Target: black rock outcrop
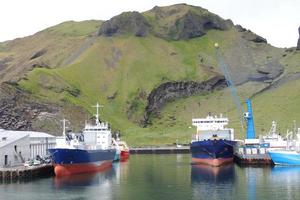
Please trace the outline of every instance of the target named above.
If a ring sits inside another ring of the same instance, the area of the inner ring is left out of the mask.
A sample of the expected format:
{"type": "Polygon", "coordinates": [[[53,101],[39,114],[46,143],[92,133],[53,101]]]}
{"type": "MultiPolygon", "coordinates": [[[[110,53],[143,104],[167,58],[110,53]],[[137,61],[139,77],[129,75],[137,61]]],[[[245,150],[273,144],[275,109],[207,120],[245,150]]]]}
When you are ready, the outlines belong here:
{"type": "Polygon", "coordinates": [[[263,65],[258,67],[256,70],[257,73],[256,74],[252,74],[249,78],[250,81],[264,81],[273,80],[280,76],[284,71],[284,68],[282,64],[275,60],[272,60],[263,65]]]}
{"type": "Polygon", "coordinates": [[[295,49],[300,50],[300,26],[298,29],[299,37],[297,45],[297,48],[295,49]]]}
{"type": "Polygon", "coordinates": [[[131,33],[137,36],[141,37],[146,35],[149,28],[149,25],[147,21],[143,15],[137,12],[126,12],[114,17],[107,21],[103,23],[99,31],[98,35],[111,36],[118,34],[122,34],[131,33]]]}
{"type": "Polygon", "coordinates": [[[14,130],[32,130],[32,125],[35,120],[41,112],[52,112],[55,110],[53,106],[48,106],[44,104],[31,101],[27,101],[27,97],[23,95],[22,91],[20,91],[14,87],[12,87],[17,85],[13,83],[2,83],[0,90],[1,95],[0,102],[0,128],[14,130]]]}
{"type": "Polygon", "coordinates": [[[187,82],[167,82],[162,84],[153,90],[147,98],[148,102],[144,118],[144,126],[148,125],[150,121],[149,116],[156,113],[156,112],[168,102],[172,101],[176,99],[191,96],[197,94],[204,94],[210,92],[214,90],[221,89],[227,86],[225,78],[222,76],[216,76],[204,82],[185,81],[187,82]]]}
{"type": "Polygon", "coordinates": [[[250,41],[252,41],[258,43],[267,43],[267,40],[264,38],[256,34],[249,30],[245,31],[244,30],[242,37],[247,40],[250,41]]]}
{"type": "Polygon", "coordinates": [[[152,23],[152,30],[153,34],[164,39],[175,40],[188,39],[203,36],[207,31],[212,29],[223,30],[227,30],[231,28],[234,24],[229,20],[225,20],[203,8],[199,7],[192,6],[184,4],[178,4],[173,6],[161,7],[155,7],[147,13],[155,18],[155,23],[152,23]]]}
{"type": "Polygon", "coordinates": [[[167,39],[178,40],[183,39],[187,39],[204,36],[203,35],[209,30],[214,29],[221,30],[225,30],[229,29],[231,25],[231,21],[226,21],[215,15],[204,15],[202,16],[192,12],[193,11],[188,11],[183,17],[176,20],[174,24],[172,25],[171,26],[167,34],[167,39]]]}
{"type": "Polygon", "coordinates": [[[103,23],[97,35],[110,36],[124,34],[132,34],[136,36],[145,36],[150,32],[154,35],[166,39],[173,40],[188,39],[203,36],[207,31],[212,29],[223,30],[229,30],[234,24],[229,20],[225,20],[218,16],[200,7],[195,7],[183,4],[173,5],[175,6],[163,7],[155,7],[147,13],[130,12],[126,12],[114,17],[103,23]]]}
{"type": "Polygon", "coordinates": [[[45,49],[43,49],[35,53],[34,54],[30,59],[31,60],[35,59],[42,56],[43,55],[48,51],[45,49]]]}
{"type": "Polygon", "coordinates": [[[238,31],[239,32],[246,32],[247,30],[247,29],[238,24],[239,25],[235,25],[235,27],[238,31]]]}

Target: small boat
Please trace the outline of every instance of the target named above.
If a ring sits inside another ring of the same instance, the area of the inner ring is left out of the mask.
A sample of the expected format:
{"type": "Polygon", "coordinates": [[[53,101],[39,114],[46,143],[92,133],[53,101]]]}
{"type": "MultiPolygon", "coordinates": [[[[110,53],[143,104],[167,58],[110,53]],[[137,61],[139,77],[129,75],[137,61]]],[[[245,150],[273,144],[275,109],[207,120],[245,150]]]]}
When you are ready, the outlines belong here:
{"type": "Polygon", "coordinates": [[[52,162],[54,166],[54,172],[57,177],[89,172],[93,172],[100,171],[112,166],[112,162],[116,154],[116,150],[112,143],[113,142],[110,128],[107,122],[101,122],[99,119],[99,105],[98,102],[96,106],[97,110],[95,124],[85,124],[85,129],[84,127],[83,133],[75,134],[77,133],[65,133],[65,119],[64,122],[64,127],[63,136],[57,138],[57,143],[56,147],[49,149],[52,158],[52,162]]]}
{"type": "Polygon", "coordinates": [[[116,136],[116,139],[114,143],[115,143],[119,152],[119,159],[121,162],[125,161],[129,158],[130,152],[129,148],[126,142],[121,140],[119,137],[118,133],[116,136]]]}
{"type": "Polygon", "coordinates": [[[221,114],[220,117],[208,115],[206,118],[196,118],[192,119],[192,125],[197,127],[197,132],[192,141],[190,147],[192,159],[192,164],[205,164],[213,166],[220,166],[226,163],[233,162],[234,155],[233,154],[236,141],[234,141],[234,130],[230,128],[224,128],[228,123],[228,118],[224,118],[221,114]]]}
{"type": "MultiPolygon", "coordinates": [[[[277,165],[300,165],[300,128],[298,128],[298,132],[296,135],[296,140],[288,141],[288,143],[286,147],[286,149],[278,150],[270,150],[269,149],[268,154],[276,166],[277,165]]],[[[287,135],[294,135],[291,133],[287,135]]]]}

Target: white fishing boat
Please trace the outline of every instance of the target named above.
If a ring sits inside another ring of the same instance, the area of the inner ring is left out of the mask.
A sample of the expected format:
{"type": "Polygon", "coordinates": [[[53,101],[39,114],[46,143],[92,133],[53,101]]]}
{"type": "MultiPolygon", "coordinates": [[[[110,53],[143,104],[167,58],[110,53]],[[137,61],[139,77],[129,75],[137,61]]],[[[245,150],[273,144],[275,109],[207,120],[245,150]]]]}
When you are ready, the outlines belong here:
{"type": "MultiPolygon", "coordinates": [[[[274,164],[279,165],[300,165],[300,129],[299,127],[296,136],[297,137],[293,140],[288,140],[286,149],[276,150],[269,150],[268,153],[274,164]]],[[[291,133],[287,136],[292,136],[293,134],[291,133]]]]}
{"type": "Polygon", "coordinates": [[[274,120],[273,122],[269,132],[265,135],[261,137],[261,141],[260,142],[261,144],[266,146],[269,149],[282,149],[286,148],[287,144],[287,139],[282,137],[280,133],[277,130],[277,124],[274,120]]]}

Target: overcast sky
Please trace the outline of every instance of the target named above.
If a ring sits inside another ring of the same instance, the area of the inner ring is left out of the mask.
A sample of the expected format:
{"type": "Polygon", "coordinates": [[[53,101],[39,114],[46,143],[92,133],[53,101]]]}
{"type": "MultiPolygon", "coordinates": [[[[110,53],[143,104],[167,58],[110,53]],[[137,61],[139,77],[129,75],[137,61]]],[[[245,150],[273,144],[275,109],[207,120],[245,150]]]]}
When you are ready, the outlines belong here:
{"type": "Polygon", "coordinates": [[[69,20],[73,20],[77,21],[93,19],[102,20],[106,20],[125,11],[145,11],[150,9],[156,5],[161,6],[170,5],[178,3],[185,3],[202,7],[226,19],[232,19],[235,24],[239,24],[266,38],[270,44],[279,47],[289,47],[296,46],[298,38],[298,28],[300,25],[300,0],[188,0],[184,1],[172,0],[110,0],[106,1],[102,0],[2,0],[0,3],[0,41],[8,40],[33,34],[50,26],[69,20]]]}

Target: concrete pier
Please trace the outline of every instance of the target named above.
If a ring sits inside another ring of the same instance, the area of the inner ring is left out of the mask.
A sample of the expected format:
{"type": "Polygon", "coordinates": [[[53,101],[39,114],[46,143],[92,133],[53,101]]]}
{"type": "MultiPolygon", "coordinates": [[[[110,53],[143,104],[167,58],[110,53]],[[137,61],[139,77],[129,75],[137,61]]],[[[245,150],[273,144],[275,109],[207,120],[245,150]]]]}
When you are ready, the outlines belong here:
{"type": "Polygon", "coordinates": [[[0,168],[0,178],[1,182],[5,181],[6,182],[20,180],[28,180],[32,178],[44,177],[45,176],[50,176],[54,175],[54,172],[52,164],[41,164],[43,165],[27,167],[21,166],[14,167],[0,168]]]}

